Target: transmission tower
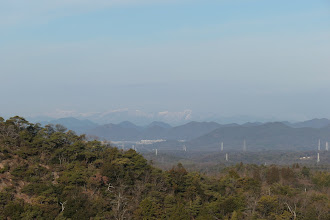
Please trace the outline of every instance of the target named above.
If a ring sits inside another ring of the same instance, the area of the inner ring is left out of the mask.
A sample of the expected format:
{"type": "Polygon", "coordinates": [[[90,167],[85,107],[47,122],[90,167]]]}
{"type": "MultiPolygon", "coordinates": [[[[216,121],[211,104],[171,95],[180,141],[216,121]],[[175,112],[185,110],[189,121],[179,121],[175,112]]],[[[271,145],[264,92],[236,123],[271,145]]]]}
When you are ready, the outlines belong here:
{"type": "Polygon", "coordinates": [[[328,142],[326,142],[326,145],[325,150],[328,151],[329,149],[328,142]]]}
{"type": "Polygon", "coordinates": [[[152,149],[155,150],[155,154],[157,157],[158,153],[158,149],[152,149]]]}

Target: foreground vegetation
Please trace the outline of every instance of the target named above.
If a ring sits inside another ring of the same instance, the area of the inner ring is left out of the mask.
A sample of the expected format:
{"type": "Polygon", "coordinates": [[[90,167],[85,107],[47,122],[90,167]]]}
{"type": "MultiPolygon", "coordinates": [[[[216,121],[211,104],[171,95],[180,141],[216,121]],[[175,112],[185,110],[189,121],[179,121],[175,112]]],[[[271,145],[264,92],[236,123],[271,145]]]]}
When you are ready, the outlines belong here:
{"type": "Polygon", "coordinates": [[[163,171],[156,168],[139,154],[133,150],[123,151],[98,141],[87,141],[84,135],[79,136],[59,125],[49,125],[42,127],[37,124],[33,124],[20,117],[14,117],[7,120],[0,118],[0,219],[187,219],[309,219],[330,219],[330,204],[329,197],[330,176],[329,172],[315,171],[297,164],[287,167],[247,165],[241,164],[224,169],[216,176],[208,176],[195,172],[189,172],[180,164],[167,171],[163,171]]]}

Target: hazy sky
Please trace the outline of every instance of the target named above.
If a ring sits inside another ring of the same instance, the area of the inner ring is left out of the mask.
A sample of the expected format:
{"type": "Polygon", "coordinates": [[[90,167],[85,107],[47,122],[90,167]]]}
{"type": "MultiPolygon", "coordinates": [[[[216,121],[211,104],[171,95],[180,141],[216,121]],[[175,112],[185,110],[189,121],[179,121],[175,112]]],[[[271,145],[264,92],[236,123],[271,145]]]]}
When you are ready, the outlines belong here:
{"type": "Polygon", "coordinates": [[[57,109],[84,112],[98,112],[121,108],[137,109],[148,112],[159,111],[179,111],[190,108],[195,113],[212,112],[221,116],[246,115],[287,119],[304,119],[316,117],[330,117],[330,0],[160,0],[56,0],[52,1],[38,0],[0,0],[0,115],[34,115],[54,112],[57,109]]]}

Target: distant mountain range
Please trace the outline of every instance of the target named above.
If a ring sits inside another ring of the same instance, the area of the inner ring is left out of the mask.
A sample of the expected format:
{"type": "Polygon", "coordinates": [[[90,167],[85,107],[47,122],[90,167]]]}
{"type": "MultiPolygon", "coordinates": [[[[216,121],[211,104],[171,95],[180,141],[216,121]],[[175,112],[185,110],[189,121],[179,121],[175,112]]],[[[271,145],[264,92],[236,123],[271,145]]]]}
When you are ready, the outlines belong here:
{"type": "Polygon", "coordinates": [[[82,134],[87,132],[87,131],[96,127],[99,126],[98,124],[86,119],[82,120],[77,119],[72,117],[68,117],[66,118],[62,118],[48,121],[44,121],[38,122],[42,125],[51,124],[57,125],[55,124],[60,124],[66,127],[67,129],[72,130],[79,134],[82,134]]]}
{"type": "MultiPolygon", "coordinates": [[[[73,117],[79,119],[87,119],[96,123],[100,124],[104,124],[113,123],[117,124],[123,121],[129,121],[136,124],[143,125],[152,123],[154,121],[160,121],[168,123],[177,125],[186,123],[192,120],[192,110],[186,109],[188,110],[179,111],[175,112],[169,111],[149,112],[145,112],[140,110],[134,110],[125,108],[123,109],[119,109],[102,112],[93,112],[83,113],[74,111],[58,110],[52,113],[48,113],[45,115],[31,117],[27,117],[28,120],[32,122],[43,121],[49,121],[60,118],[64,118],[73,117]]],[[[203,119],[199,121],[204,121],[203,119]]]]}
{"type": "Polygon", "coordinates": [[[321,140],[321,149],[325,150],[325,142],[330,140],[330,125],[322,128],[315,128],[309,127],[297,128],[291,127],[279,122],[274,123],[266,123],[261,125],[250,127],[239,126],[233,127],[227,127],[219,128],[211,132],[189,141],[187,145],[194,149],[202,149],[200,148],[211,150],[220,149],[220,143],[223,142],[225,150],[243,150],[243,144],[245,140],[247,150],[312,150],[312,149],[316,150],[318,146],[318,140],[321,140]]]}
{"type": "Polygon", "coordinates": [[[326,127],[330,125],[330,120],[325,118],[321,118],[323,119],[314,119],[302,122],[287,124],[290,126],[296,128],[310,127],[311,128],[322,128],[326,127]]]}
{"type": "Polygon", "coordinates": [[[269,122],[280,121],[280,119],[273,117],[265,117],[244,115],[226,116],[218,113],[206,112],[195,112],[189,109],[182,110],[176,111],[170,111],[166,110],[162,111],[155,111],[147,112],[142,110],[136,109],[123,108],[119,109],[114,109],[106,111],[96,112],[80,112],[73,110],[66,110],[56,109],[55,111],[27,117],[25,118],[32,122],[43,121],[49,121],[61,118],[73,117],[81,120],[86,119],[99,124],[107,124],[112,123],[117,124],[123,121],[129,121],[135,124],[140,125],[144,125],[152,123],[154,121],[159,121],[171,124],[172,125],[180,125],[185,124],[191,121],[209,121],[216,122],[220,124],[224,124],[235,123],[241,124],[249,122],[263,122],[261,123],[269,122]]]}
{"type": "Polygon", "coordinates": [[[105,139],[117,141],[124,140],[130,140],[155,139],[178,140],[189,140],[195,138],[212,131],[223,126],[219,124],[214,122],[190,122],[184,125],[173,127],[171,125],[161,122],[153,122],[145,127],[139,126],[129,122],[123,122],[118,124],[107,124],[96,127],[87,131],[88,134],[98,136],[105,139]]]}
{"type": "Polygon", "coordinates": [[[159,121],[155,121],[145,126],[139,126],[131,122],[126,121],[116,124],[111,123],[102,125],[99,125],[89,120],[81,120],[70,117],[68,118],[63,118],[42,123],[43,125],[48,123],[57,124],[61,124],[71,130],[73,130],[80,134],[84,133],[104,139],[114,141],[129,141],[150,140],[163,139],[168,141],[159,144],[165,148],[175,147],[180,144],[179,140],[185,140],[185,144],[191,149],[218,150],[221,142],[224,142],[225,149],[240,150],[243,148],[243,141],[246,141],[247,150],[267,150],[271,149],[294,150],[300,149],[305,150],[315,149],[319,139],[321,139],[323,147],[325,141],[330,141],[330,120],[326,119],[315,119],[303,122],[295,123],[284,122],[262,123],[256,122],[252,123],[238,124],[221,124],[214,122],[190,122],[179,126],[175,126],[159,121]]]}
{"type": "MultiPolygon", "coordinates": [[[[146,111],[124,108],[122,109],[118,109],[101,112],[79,112],[72,110],[62,110],[58,109],[54,112],[47,113],[37,116],[26,117],[29,121],[34,122],[47,121],[47,122],[63,118],[75,118],[81,120],[88,120],[100,125],[109,124],[118,124],[124,121],[128,121],[138,125],[145,125],[150,124],[155,121],[162,122],[177,126],[185,124],[192,121],[206,122],[215,122],[221,124],[237,123],[240,124],[258,124],[270,122],[281,121],[273,117],[269,118],[254,116],[240,116],[240,115],[229,117],[221,115],[217,113],[208,113],[194,112],[188,109],[180,111],[169,111],[147,112],[146,111]]],[[[283,123],[292,127],[309,127],[320,128],[329,124],[329,120],[324,118],[322,119],[313,119],[308,121],[295,123],[283,121],[283,123]]]]}

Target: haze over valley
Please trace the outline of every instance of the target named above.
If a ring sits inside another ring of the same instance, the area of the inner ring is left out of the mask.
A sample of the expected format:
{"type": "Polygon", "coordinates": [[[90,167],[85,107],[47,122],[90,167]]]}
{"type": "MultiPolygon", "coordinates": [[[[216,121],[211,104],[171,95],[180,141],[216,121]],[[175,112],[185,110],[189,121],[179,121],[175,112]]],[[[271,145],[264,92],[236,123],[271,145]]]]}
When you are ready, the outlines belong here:
{"type": "MultiPolygon", "coordinates": [[[[327,163],[329,162],[330,120],[323,118],[291,123],[287,121],[283,122],[249,122],[241,124],[236,123],[226,124],[222,124],[214,122],[201,122],[191,121],[181,125],[174,126],[164,122],[156,121],[146,125],[140,126],[128,121],[124,121],[117,124],[113,123],[101,124],[101,125],[86,119],[82,120],[71,117],[42,122],[43,125],[50,124],[61,124],[69,129],[81,134],[86,134],[88,138],[105,141],[109,141],[114,145],[122,149],[128,149],[132,148],[144,154],[154,154],[156,149],[159,154],[168,154],[176,157],[180,157],[173,161],[179,161],[181,157],[192,157],[195,162],[201,159],[201,155],[207,156],[213,154],[230,153],[236,157],[234,161],[238,162],[242,161],[263,163],[263,161],[267,161],[271,163],[291,163],[294,158],[296,162],[311,163],[315,163],[317,152],[322,151],[322,163],[327,163]],[[283,156],[284,154],[284,159],[279,159],[278,153],[283,156]]],[[[220,156],[224,160],[224,155],[220,156]]],[[[156,156],[153,160],[157,160],[156,156]]]]}
{"type": "Polygon", "coordinates": [[[102,0],[0,0],[0,220],[231,220],[330,220],[330,64],[330,0],[102,0]]]}

